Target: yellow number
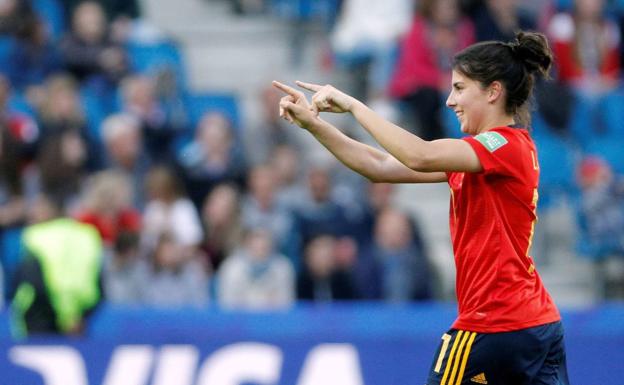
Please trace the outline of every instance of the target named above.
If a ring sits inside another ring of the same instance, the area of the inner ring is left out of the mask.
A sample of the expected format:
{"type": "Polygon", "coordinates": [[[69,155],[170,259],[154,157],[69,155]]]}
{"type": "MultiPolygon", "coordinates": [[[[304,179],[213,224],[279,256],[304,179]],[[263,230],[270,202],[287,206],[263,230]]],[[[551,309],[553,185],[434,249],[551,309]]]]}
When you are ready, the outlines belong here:
{"type": "Polygon", "coordinates": [[[440,372],[443,360],[444,357],[450,341],[452,337],[449,335],[445,333],[442,337],[443,342],[438,359],[437,360],[436,365],[434,369],[435,372],[438,373],[440,372]]]}

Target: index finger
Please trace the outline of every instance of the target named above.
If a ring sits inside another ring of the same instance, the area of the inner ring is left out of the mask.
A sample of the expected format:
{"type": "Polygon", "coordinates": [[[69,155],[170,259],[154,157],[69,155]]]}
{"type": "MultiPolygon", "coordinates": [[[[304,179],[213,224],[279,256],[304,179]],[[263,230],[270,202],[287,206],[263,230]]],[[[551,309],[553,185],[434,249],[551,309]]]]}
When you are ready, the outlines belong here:
{"type": "Polygon", "coordinates": [[[303,82],[301,81],[296,81],[296,84],[300,87],[310,91],[316,92],[320,91],[323,87],[323,86],[315,84],[303,82]]]}
{"type": "Polygon", "coordinates": [[[284,92],[293,96],[299,97],[303,94],[299,91],[287,85],[281,83],[277,81],[272,81],[272,85],[284,92]]]}

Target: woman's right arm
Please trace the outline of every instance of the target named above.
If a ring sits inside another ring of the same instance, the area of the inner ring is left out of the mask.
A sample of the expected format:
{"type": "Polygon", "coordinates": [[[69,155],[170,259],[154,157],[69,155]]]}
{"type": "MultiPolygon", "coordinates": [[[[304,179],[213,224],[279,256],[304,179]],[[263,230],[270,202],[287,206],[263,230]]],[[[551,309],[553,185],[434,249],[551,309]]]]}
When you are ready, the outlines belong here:
{"type": "Polygon", "coordinates": [[[422,172],[411,169],[402,163],[389,153],[378,150],[370,146],[350,138],[334,126],[318,117],[318,112],[312,111],[303,93],[279,82],[272,82],[275,86],[287,94],[280,102],[280,115],[289,121],[307,130],[340,161],[351,169],[374,182],[405,183],[428,183],[443,182],[447,180],[446,172],[422,172]]]}
{"type": "Polygon", "coordinates": [[[348,167],[373,182],[402,183],[434,183],[447,181],[446,172],[421,172],[415,171],[406,166],[391,155],[366,144],[357,141],[347,136],[334,126],[321,119],[317,120],[306,129],[339,160],[348,167]]]}

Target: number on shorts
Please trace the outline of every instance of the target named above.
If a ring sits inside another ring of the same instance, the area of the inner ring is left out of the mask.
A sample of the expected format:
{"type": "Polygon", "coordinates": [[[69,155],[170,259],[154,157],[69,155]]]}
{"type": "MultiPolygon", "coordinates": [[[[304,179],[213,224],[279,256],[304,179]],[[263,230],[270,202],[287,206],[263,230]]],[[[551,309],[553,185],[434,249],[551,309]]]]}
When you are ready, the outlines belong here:
{"type": "Polygon", "coordinates": [[[434,370],[437,374],[440,372],[443,360],[443,359],[448,348],[449,343],[452,337],[451,335],[445,333],[441,338],[443,342],[434,370]]]}

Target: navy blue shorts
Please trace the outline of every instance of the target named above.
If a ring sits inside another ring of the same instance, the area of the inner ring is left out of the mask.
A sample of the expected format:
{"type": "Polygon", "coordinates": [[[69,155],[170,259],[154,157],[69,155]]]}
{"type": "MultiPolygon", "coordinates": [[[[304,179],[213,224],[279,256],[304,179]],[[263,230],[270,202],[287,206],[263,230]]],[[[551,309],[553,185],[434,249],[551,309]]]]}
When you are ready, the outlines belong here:
{"type": "Polygon", "coordinates": [[[493,385],[569,385],[568,379],[562,322],[556,322],[535,327],[510,332],[492,333],[478,333],[452,329],[443,335],[442,340],[434,358],[426,385],[474,385],[478,384],[493,385]]]}

